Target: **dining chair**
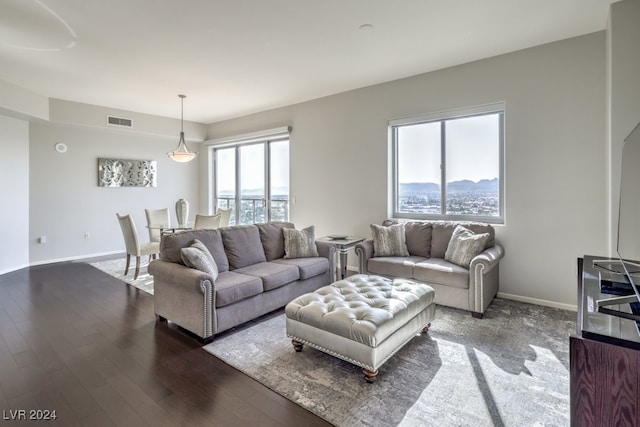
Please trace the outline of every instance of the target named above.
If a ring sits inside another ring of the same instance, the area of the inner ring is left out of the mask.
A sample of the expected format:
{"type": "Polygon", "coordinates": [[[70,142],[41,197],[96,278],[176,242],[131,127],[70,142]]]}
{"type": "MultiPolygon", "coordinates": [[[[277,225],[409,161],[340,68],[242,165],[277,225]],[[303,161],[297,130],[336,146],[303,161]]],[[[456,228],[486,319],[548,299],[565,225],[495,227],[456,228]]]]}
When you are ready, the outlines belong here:
{"type": "MultiPolygon", "coordinates": [[[[154,225],[163,225],[169,228],[170,222],[169,211],[168,207],[167,208],[154,210],[145,209],[145,213],[147,222],[147,226],[154,225]]],[[[148,228],[150,242],[160,242],[161,232],[162,230],[159,228],[148,228]]]]}
{"type": "Polygon", "coordinates": [[[231,214],[232,212],[232,208],[227,209],[223,209],[219,208],[216,210],[216,214],[221,214],[221,217],[219,227],[225,227],[229,226],[231,214]]]}
{"type": "Polygon", "coordinates": [[[136,257],[136,265],[134,277],[135,281],[139,275],[140,261],[140,256],[149,255],[150,259],[155,258],[159,251],[159,242],[140,243],[138,237],[137,230],[133,218],[129,215],[121,215],[116,213],[119,221],[125,243],[127,257],[124,275],[126,276],[129,270],[131,257],[132,255],[136,257]]]}
{"type": "Polygon", "coordinates": [[[219,228],[222,216],[221,214],[209,215],[202,215],[196,214],[195,218],[194,229],[215,229],[219,228]]]}

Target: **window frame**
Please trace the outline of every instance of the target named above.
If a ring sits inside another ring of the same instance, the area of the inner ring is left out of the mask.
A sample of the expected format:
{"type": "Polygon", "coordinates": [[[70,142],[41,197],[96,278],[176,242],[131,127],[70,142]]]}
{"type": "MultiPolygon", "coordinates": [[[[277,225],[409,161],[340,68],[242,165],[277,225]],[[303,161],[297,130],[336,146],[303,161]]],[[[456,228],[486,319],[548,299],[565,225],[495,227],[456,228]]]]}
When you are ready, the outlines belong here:
{"type": "MultiPolygon", "coordinates": [[[[241,192],[239,187],[241,171],[241,148],[246,146],[262,144],[264,152],[264,194],[263,205],[265,222],[272,222],[271,195],[271,143],[286,141],[290,144],[290,126],[279,128],[211,140],[205,142],[208,152],[208,189],[207,193],[209,212],[215,211],[218,203],[218,198],[216,182],[217,154],[217,149],[234,149],[235,173],[234,179],[236,184],[235,196],[234,223],[239,225],[241,202],[241,192]]],[[[287,215],[285,221],[289,221],[291,197],[289,192],[287,202],[290,206],[286,209],[287,215]]]]}
{"type": "Polygon", "coordinates": [[[390,191],[389,206],[392,218],[426,220],[469,221],[481,222],[505,225],[505,122],[506,106],[504,102],[483,105],[392,120],[388,124],[391,165],[391,173],[389,181],[390,191]],[[498,195],[499,199],[498,216],[450,214],[446,213],[447,206],[446,165],[446,134],[444,130],[446,121],[481,116],[498,114],[499,119],[498,128],[499,145],[498,152],[498,182],[498,195]],[[399,211],[399,185],[398,178],[399,172],[398,129],[403,126],[418,125],[428,123],[440,123],[440,175],[441,179],[440,200],[440,214],[424,213],[408,213],[399,211]]]}

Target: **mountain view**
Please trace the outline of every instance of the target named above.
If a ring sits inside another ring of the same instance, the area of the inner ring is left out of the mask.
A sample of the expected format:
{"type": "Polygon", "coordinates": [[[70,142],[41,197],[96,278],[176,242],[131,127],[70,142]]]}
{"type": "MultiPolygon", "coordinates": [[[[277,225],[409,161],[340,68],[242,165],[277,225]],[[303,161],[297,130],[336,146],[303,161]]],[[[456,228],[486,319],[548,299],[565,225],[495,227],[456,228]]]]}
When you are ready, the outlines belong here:
{"type": "MultiPolygon", "coordinates": [[[[455,181],[447,184],[447,189],[448,193],[498,193],[499,185],[498,177],[490,180],[485,179],[475,182],[468,180],[455,181]]],[[[400,183],[400,195],[419,194],[432,193],[434,192],[439,194],[440,190],[440,185],[435,183],[400,183]]]]}
{"type": "MultiPolygon", "coordinates": [[[[446,214],[453,215],[499,216],[499,180],[495,178],[490,180],[485,179],[475,182],[468,180],[455,181],[447,184],[447,199],[446,214]]],[[[399,211],[405,213],[436,214],[442,213],[441,204],[440,185],[433,183],[401,183],[399,187],[399,211]]]]}

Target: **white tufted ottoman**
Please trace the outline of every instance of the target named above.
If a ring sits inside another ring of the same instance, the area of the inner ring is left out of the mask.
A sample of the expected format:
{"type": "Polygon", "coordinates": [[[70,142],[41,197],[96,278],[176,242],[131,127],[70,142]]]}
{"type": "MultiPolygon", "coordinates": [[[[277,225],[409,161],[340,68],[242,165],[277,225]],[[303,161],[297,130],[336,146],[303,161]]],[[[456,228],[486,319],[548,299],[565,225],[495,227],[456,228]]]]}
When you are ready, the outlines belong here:
{"type": "Polygon", "coordinates": [[[368,382],[374,382],[377,376],[378,368],[417,334],[421,331],[426,332],[435,314],[435,291],[430,286],[405,279],[389,279],[380,276],[357,274],[296,298],[285,307],[287,336],[291,338],[296,351],[302,351],[303,343],[361,367],[368,382]]]}

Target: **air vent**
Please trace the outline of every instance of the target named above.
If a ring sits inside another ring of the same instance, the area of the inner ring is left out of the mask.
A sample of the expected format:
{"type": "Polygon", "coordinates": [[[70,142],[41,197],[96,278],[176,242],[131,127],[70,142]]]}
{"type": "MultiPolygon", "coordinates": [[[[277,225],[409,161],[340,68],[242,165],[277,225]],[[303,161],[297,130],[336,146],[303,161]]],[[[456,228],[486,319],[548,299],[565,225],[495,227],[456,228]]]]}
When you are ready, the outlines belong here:
{"type": "Polygon", "coordinates": [[[126,127],[132,128],[132,119],[125,118],[113,116],[107,116],[107,123],[108,125],[126,127]]]}

